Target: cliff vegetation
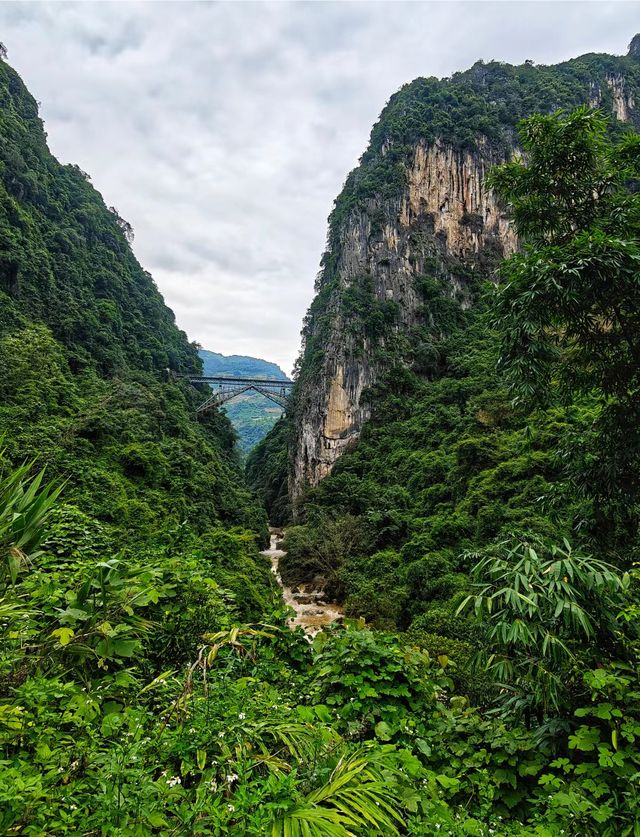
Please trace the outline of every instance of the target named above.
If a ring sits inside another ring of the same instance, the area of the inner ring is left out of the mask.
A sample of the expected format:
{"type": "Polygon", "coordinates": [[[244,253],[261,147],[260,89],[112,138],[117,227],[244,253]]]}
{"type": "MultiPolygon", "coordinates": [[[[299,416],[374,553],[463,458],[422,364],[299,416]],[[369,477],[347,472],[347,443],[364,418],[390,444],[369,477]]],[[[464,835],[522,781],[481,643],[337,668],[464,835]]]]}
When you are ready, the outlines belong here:
{"type": "MultiPolygon", "coordinates": [[[[281,572],[290,585],[323,574],[350,618],[359,618],[384,635],[398,635],[443,663],[466,712],[506,724],[515,738],[526,729],[539,742],[540,772],[512,751],[514,772],[532,782],[526,791],[511,773],[518,801],[490,827],[500,834],[545,834],[632,834],[639,818],[637,798],[610,791],[613,773],[636,769],[620,749],[616,718],[638,724],[638,637],[628,618],[637,608],[638,504],[637,371],[638,255],[640,150],[637,139],[638,66],[632,50],[627,58],[587,56],[554,69],[483,64],[443,82],[418,80],[393,97],[372,135],[371,145],[335,205],[317,295],[306,320],[293,431],[294,524],[287,528],[281,572]],[[468,159],[484,174],[479,217],[461,214],[453,227],[444,201],[435,215],[409,214],[425,182],[455,184],[468,159]],[[595,683],[623,674],[631,700],[603,710],[595,683]],[[520,816],[534,798],[533,785],[548,790],[545,812],[520,816]],[[487,217],[505,219],[494,227],[494,243],[482,237],[487,217]],[[612,712],[607,733],[584,721],[612,712]],[[519,123],[516,136],[513,120],[539,109],[542,113],[519,123]],[[429,180],[440,160],[444,161],[440,179],[429,180]]],[[[469,761],[460,718],[449,773],[459,782],[469,761]]],[[[479,811],[473,792],[456,797],[458,807],[479,811]]],[[[253,454],[264,458],[277,441],[272,435],[253,454]]],[[[451,834],[475,833],[472,826],[452,825],[451,834]]],[[[424,752],[427,764],[442,745],[424,752]]]]}

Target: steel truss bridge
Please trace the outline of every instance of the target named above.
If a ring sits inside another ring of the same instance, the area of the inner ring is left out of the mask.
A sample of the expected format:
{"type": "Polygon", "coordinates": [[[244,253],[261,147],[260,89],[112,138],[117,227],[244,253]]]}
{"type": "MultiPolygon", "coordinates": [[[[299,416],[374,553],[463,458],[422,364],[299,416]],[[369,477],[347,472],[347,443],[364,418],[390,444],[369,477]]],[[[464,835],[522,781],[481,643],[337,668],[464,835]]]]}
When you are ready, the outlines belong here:
{"type": "Polygon", "coordinates": [[[193,384],[209,384],[214,391],[197,409],[197,413],[216,407],[249,390],[254,390],[277,404],[284,409],[288,408],[289,398],[294,382],[289,380],[276,380],[260,378],[241,378],[221,376],[196,376],[174,373],[174,377],[187,381],[193,384]]]}

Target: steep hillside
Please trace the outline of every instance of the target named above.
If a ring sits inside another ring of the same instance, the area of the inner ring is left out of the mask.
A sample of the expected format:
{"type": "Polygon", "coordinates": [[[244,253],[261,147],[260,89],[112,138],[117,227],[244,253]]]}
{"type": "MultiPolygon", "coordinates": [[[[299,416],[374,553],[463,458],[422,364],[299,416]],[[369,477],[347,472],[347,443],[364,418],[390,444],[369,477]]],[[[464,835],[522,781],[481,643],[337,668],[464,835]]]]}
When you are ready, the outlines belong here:
{"type": "Polygon", "coordinates": [[[292,418],[286,414],[281,416],[270,432],[252,449],[247,458],[245,471],[250,486],[261,499],[268,513],[270,523],[275,526],[283,526],[291,520],[291,506],[288,490],[288,476],[289,454],[292,443],[292,418]]]}
{"type": "Polygon", "coordinates": [[[618,136],[640,122],[640,66],[635,58],[589,55],[551,68],[480,63],[448,80],[417,79],[393,96],[373,130],[370,146],[339,196],[329,222],[329,248],[324,255],[315,298],[306,318],[291,427],[280,426],[253,451],[247,470],[273,515],[286,513],[283,443],[289,438],[289,493],[301,530],[290,529],[289,554],[280,569],[291,584],[322,572],[349,612],[386,627],[423,626],[438,635],[461,638],[452,613],[468,583],[469,564],[460,555],[480,549],[504,532],[519,530],[567,534],[568,521],[588,514],[573,497],[558,515],[550,505],[565,461],[560,451],[594,420],[588,404],[576,402],[571,409],[532,413],[514,405],[496,369],[499,342],[486,309],[486,297],[498,265],[519,246],[514,229],[484,181],[492,166],[514,153],[517,120],[537,109],[546,113],[584,103],[597,104],[610,118],[609,135],[618,136]]]}
{"type": "Polygon", "coordinates": [[[199,532],[218,522],[247,525],[264,537],[264,516],[242,483],[230,425],[222,415],[212,412],[196,422],[194,408],[202,396],[187,386],[168,382],[166,369],[195,372],[202,367],[196,350],[176,324],[149,274],[137,262],[128,243],[132,231],[113,209],[108,209],[86,175],[74,166],[62,166],[49,152],[37,105],[17,74],[4,62],[0,62],[0,431],[8,457],[16,463],[30,457],[47,466],[50,476],[67,480],[66,497],[77,502],[81,509],[118,528],[143,536],[148,527],[169,526],[188,520],[199,532]]]}
{"type": "Polygon", "coordinates": [[[314,300],[305,320],[297,393],[290,487],[294,500],[329,473],[340,456],[355,443],[372,410],[371,390],[397,364],[428,375],[436,368],[440,342],[450,329],[446,318],[461,316],[476,300],[482,281],[491,277],[497,264],[518,246],[514,232],[484,181],[490,167],[514,154],[516,122],[534,112],[546,113],[587,103],[615,116],[611,130],[619,134],[625,122],[640,126],[640,68],[636,58],[589,54],[553,67],[480,62],[449,79],[419,78],[393,95],[372,132],[370,144],[358,168],[349,175],[329,220],[328,248],[323,257],[314,300]]]}
{"type": "MultiPolygon", "coordinates": [[[[277,404],[254,391],[240,395],[225,404],[224,411],[238,434],[240,449],[245,456],[266,436],[282,414],[282,410],[277,404]]],[[[228,356],[205,350],[200,350],[199,355],[203,363],[203,371],[205,375],[222,375],[245,378],[249,377],[285,380],[287,377],[277,364],[251,357],[234,355],[228,356]]]]}

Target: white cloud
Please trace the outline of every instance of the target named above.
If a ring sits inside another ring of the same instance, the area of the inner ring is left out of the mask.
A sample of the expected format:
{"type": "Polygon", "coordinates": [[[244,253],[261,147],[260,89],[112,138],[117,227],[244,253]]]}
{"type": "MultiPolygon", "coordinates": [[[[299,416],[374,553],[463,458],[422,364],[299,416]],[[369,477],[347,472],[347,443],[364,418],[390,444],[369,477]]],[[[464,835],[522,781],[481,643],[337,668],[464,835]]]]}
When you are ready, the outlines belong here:
{"type": "Polygon", "coordinates": [[[259,355],[290,370],[298,348],[300,323],[309,303],[326,235],[326,217],[346,175],[366,147],[369,131],[388,97],[404,83],[420,75],[444,76],[469,67],[477,58],[553,63],[588,51],[622,53],[638,27],[639,2],[432,3],[96,3],[0,4],[0,38],[9,49],[9,58],[41,105],[52,150],[63,162],[74,162],[90,173],[94,184],[136,229],[135,252],[154,278],[187,334],[213,351],[259,355]]]}

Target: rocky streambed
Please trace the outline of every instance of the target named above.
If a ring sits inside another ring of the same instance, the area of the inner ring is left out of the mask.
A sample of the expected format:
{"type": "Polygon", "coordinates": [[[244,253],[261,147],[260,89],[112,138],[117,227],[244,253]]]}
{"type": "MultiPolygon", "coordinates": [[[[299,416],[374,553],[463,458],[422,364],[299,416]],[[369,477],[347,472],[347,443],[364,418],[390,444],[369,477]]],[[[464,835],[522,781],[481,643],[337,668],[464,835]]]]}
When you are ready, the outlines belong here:
{"type": "Polygon", "coordinates": [[[270,549],[261,552],[271,560],[272,571],[283,592],[283,598],[286,604],[294,609],[296,615],[288,622],[293,629],[297,626],[302,627],[309,637],[313,637],[325,627],[335,621],[343,618],[343,611],[338,604],[326,601],[324,590],[324,579],[319,577],[310,582],[303,583],[294,588],[287,587],[283,584],[279,569],[279,561],[286,553],[279,548],[280,533],[276,531],[271,531],[270,549]]]}

